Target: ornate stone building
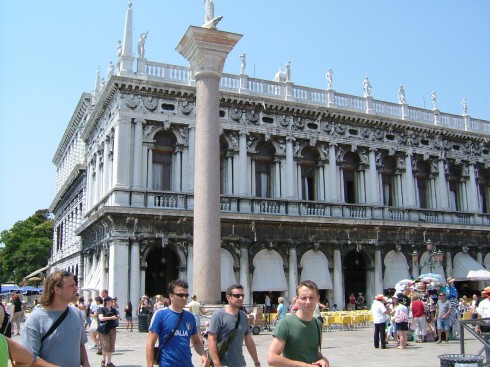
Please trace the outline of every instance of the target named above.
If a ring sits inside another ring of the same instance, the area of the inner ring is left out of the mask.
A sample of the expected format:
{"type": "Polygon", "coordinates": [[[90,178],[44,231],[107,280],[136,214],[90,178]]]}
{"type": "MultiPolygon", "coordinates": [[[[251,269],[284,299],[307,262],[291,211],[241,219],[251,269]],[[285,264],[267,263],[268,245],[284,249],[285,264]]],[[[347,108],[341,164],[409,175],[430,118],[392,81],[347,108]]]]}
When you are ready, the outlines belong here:
{"type": "MultiPolygon", "coordinates": [[[[295,85],[288,70],[279,72],[273,81],[248,77],[244,64],[239,75],[223,74],[220,87],[219,123],[221,127],[220,151],[221,227],[221,290],[238,281],[245,286],[247,304],[257,299],[259,292],[274,290],[290,298],[300,280],[313,278],[322,290],[322,297],[342,307],[351,292],[364,292],[369,300],[402,279],[431,271],[463,280],[468,271],[490,266],[489,121],[439,112],[434,94],[432,111],[408,105],[402,95],[398,103],[375,100],[367,87],[364,98],[340,93],[333,90],[331,78],[326,91],[295,85]],[[429,252],[426,243],[436,245],[429,252]]],[[[126,30],[118,61],[104,83],[98,74],[94,92],[82,94],[52,162],[57,166],[56,194],[50,210],[55,214],[55,233],[50,266],[74,271],[81,287],[89,293],[106,287],[123,304],[129,299],[135,304],[142,294],[166,293],[166,283],[177,277],[187,278],[192,288],[193,243],[193,192],[200,179],[193,176],[200,157],[195,155],[195,82],[190,68],[149,61],[144,56],[144,39],[139,43],[137,60],[133,58],[132,9],[127,8],[126,30]]],[[[475,288],[482,285],[465,282],[461,286],[475,288]]]]}

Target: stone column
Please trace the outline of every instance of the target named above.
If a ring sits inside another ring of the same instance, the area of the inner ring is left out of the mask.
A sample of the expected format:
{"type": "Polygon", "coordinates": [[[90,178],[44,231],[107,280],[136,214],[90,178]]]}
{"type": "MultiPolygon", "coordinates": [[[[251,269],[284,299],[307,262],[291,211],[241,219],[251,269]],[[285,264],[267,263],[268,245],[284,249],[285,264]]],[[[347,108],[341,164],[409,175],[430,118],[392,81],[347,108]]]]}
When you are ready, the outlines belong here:
{"type": "Polygon", "coordinates": [[[404,193],[405,191],[403,207],[411,208],[415,207],[415,189],[413,173],[412,168],[412,150],[410,149],[407,153],[405,157],[405,165],[406,169],[404,177],[404,193]]]}
{"type": "MultiPolygon", "coordinates": [[[[337,162],[336,158],[335,145],[330,143],[329,148],[329,164],[328,169],[329,173],[330,193],[330,197],[326,198],[333,202],[338,202],[340,198],[339,194],[338,183],[338,171],[336,163],[337,162]]],[[[340,307],[341,304],[343,304],[343,300],[341,303],[336,303],[340,307]]]]}
{"type": "Polygon", "coordinates": [[[247,133],[244,131],[239,131],[239,143],[238,166],[239,167],[238,171],[239,189],[238,194],[241,196],[248,196],[250,193],[248,188],[250,186],[248,185],[249,181],[247,173],[248,172],[247,167],[247,148],[246,141],[247,133]]]}
{"type": "Polygon", "coordinates": [[[333,277],[334,297],[334,301],[333,303],[337,304],[339,309],[342,310],[345,305],[343,285],[342,263],[341,254],[340,248],[334,248],[334,272],[333,277]]]}
{"type": "Polygon", "coordinates": [[[469,162],[468,166],[469,172],[469,180],[467,186],[468,194],[467,192],[468,202],[468,210],[472,212],[479,211],[478,199],[478,192],[475,174],[475,169],[473,164],[469,162]]]}
{"type": "Polygon", "coordinates": [[[226,57],[242,36],[238,34],[192,26],[191,25],[177,47],[177,51],[190,62],[192,68],[195,72],[196,86],[196,117],[195,156],[199,158],[199,162],[195,166],[195,176],[200,180],[194,184],[194,250],[196,260],[193,265],[193,280],[194,292],[203,303],[219,303],[221,296],[220,287],[221,276],[220,251],[221,247],[220,234],[220,188],[219,115],[219,84],[226,57]]]}
{"type": "Polygon", "coordinates": [[[445,257],[446,265],[445,273],[446,277],[452,277],[453,275],[452,258],[451,253],[450,251],[446,251],[445,257]]]}
{"type": "Polygon", "coordinates": [[[286,172],[285,176],[286,180],[286,198],[294,198],[294,164],[293,149],[293,145],[294,137],[286,137],[286,172]]]}
{"type": "Polygon", "coordinates": [[[104,164],[103,169],[103,190],[102,194],[105,195],[109,192],[112,185],[110,181],[110,172],[111,168],[110,159],[110,138],[107,136],[104,141],[104,155],[103,160],[104,164]]]}
{"type": "Polygon", "coordinates": [[[296,294],[296,288],[298,284],[298,271],[297,256],[297,252],[296,243],[292,242],[289,245],[289,252],[288,265],[289,269],[288,286],[288,295],[289,299],[293,298],[296,294]]]}
{"type": "Polygon", "coordinates": [[[107,256],[106,252],[107,250],[103,247],[101,250],[100,262],[101,262],[100,282],[100,287],[99,291],[103,290],[103,289],[107,288],[107,282],[106,263],[106,256],[107,256]]]}
{"type": "Polygon", "coordinates": [[[438,183],[437,188],[437,208],[440,209],[445,210],[449,209],[448,195],[448,191],[446,177],[445,173],[444,160],[440,158],[438,162],[439,174],[437,180],[438,183]]]}
{"type": "Polygon", "coordinates": [[[374,270],[374,291],[375,295],[379,294],[383,294],[383,288],[384,290],[383,281],[383,273],[382,268],[383,264],[382,260],[381,251],[377,246],[375,249],[374,270]]]}
{"type": "Polygon", "coordinates": [[[141,296],[142,296],[142,292],[140,288],[141,284],[140,283],[140,244],[138,241],[134,241],[131,243],[130,254],[130,300],[133,305],[137,305],[141,296]]]}
{"type": "Polygon", "coordinates": [[[228,150],[225,155],[226,157],[226,164],[227,162],[226,169],[227,171],[225,183],[224,194],[229,195],[233,195],[233,160],[234,152],[230,150],[228,150]]]}
{"type": "Polygon", "coordinates": [[[187,191],[189,192],[193,192],[194,190],[194,178],[195,156],[195,126],[189,126],[189,164],[187,169],[188,181],[187,191]]]}
{"type": "Polygon", "coordinates": [[[378,175],[376,166],[375,149],[369,149],[368,157],[369,163],[368,180],[369,184],[367,185],[368,189],[367,193],[368,199],[367,204],[380,204],[379,192],[378,175]]]}
{"type": "MultiPolygon", "coordinates": [[[[483,256],[481,251],[478,251],[476,257],[477,262],[483,266],[484,266],[483,261],[483,256]]],[[[482,290],[483,288],[484,290],[485,286],[486,281],[478,281],[478,289],[482,290]]]]}
{"type": "Polygon", "coordinates": [[[192,278],[193,270],[193,260],[194,256],[193,253],[194,251],[192,242],[188,241],[187,252],[187,272],[188,276],[187,279],[189,287],[189,294],[193,295],[194,293],[193,276],[192,278]]]}
{"type": "Polygon", "coordinates": [[[118,301],[122,305],[126,305],[128,298],[128,282],[129,284],[128,273],[126,270],[128,266],[128,240],[117,240],[111,242],[109,249],[109,280],[108,285],[109,295],[118,297],[118,301]]]}
{"type": "Polygon", "coordinates": [[[114,174],[115,186],[119,188],[128,188],[129,184],[129,167],[128,163],[130,159],[129,155],[130,151],[130,144],[129,140],[130,132],[130,125],[128,120],[120,120],[115,124],[114,143],[113,168],[114,174]]]}
{"type": "Polygon", "coordinates": [[[240,284],[244,287],[244,292],[245,296],[244,301],[245,304],[253,304],[253,299],[252,301],[249,280],[249,269],[250,265],[249,262],[248,249],[250,245],[250,241],[244,239],[240,239],[240,267],[239,280],[240,284]]]}
{"type": "Polygon", "coordinates": [[[134,154],[133,177],[133,187],[137,189],[143,189],[142,183],[143,173],[142,166],[143,160],[142,156],[143,150],[143,120],[139,119],[135,119],[134,142],[134,154]]]}

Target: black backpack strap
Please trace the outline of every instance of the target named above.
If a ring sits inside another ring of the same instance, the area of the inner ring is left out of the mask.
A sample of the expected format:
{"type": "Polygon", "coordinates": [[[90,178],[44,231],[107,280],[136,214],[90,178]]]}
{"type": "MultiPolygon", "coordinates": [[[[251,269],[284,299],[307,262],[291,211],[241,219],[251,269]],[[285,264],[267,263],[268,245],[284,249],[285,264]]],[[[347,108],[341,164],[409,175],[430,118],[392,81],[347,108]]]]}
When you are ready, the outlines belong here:
{"type": "Polygon", "coordinates": [[[66,309],[60,316],[52,325],[48,331],[41,339],[41,343],[43,343],[44,340],[55,331],[57,327],[61,324],[68,314],[69,312],[69,307],[66,308],[66,309]]]}
{"type": "Polygon", "coordinates": [[[166,338],[164,342],[159,348],[161,349],[171,340],[175,333],[178,327],[179,326],[182,319],[185,311],[183,309],[179,317],[178,322],[173,330],[166,338]]]}

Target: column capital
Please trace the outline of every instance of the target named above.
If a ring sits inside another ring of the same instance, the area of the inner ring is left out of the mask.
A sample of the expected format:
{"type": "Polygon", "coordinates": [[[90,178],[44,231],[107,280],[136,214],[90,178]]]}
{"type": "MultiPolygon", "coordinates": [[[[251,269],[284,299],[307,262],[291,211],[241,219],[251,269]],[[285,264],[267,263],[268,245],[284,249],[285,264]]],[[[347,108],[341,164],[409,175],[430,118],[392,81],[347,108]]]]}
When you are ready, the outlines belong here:
{"type": "Polygon", "coordinates": [[[208,29],[194,26],[190,26],[176,48],[179,53],[190,62],[191,67],[195,74],[195,79],[198,80],[203,77],[210,76],[214,76],[220,79],[226,58],[229,53],[237,43],[241,39],[242,35],[234,33],[220,31],[215,29],[208,29]]]}

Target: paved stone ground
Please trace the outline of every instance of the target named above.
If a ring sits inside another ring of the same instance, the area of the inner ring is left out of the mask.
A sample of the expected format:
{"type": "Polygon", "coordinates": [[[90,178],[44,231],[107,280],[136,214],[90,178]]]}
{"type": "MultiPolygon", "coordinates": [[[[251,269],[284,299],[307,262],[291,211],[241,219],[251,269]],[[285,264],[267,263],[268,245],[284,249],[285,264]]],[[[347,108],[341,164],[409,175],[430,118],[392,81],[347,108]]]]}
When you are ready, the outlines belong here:
{"type": "MultiPolygon", "coordinates": [[[[406,350],[395,349],[391,341],[387,350],[373,348],[373,327],[368,327],[350,331],[337,331],[323,332],[322,352],[329,359],[331,367],[350,367],[354,366],[373,367],[380,367],[380,363],[387,365],[414,367],[441,366],[438,355],[451,354],[460,354],[459,341],[455,340],[440,344],[432,343],[424,343],[420,344],[411,342],[406,350]]],[[[113,363],[118,367],[131,367],[146,366],[145,357],[145,349],[147,333],[141,333],[136,330],[131,333],[120,327],[117,334],[116,351],[113,356],[113,363]]],[[[267,350],[272,337],[270,332],[262,332],[258,335],[253,336],[262,366],[267,366],[267,350]]],[[[479,344],[474,338],[468,337],[465,340],[465,353],[470,354],[476,354],[481,349],[479,344]]],[[[94,351],[87,350],[92,367],[100,366],[101,356],[96,355],[94,351]]],[[[252,360],[244,347],[246,362],[253,366],[252,360]]],[[[199,366],[199,357],[193,353],[193,362],[195,367],[199,366]]],[[[20,341],[20,336],[13,336],[16,340],[20,341]]],[[[87,346],[91,345],[90,341],[87,346]]]]}

